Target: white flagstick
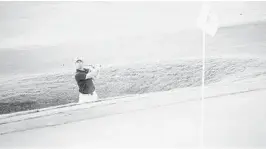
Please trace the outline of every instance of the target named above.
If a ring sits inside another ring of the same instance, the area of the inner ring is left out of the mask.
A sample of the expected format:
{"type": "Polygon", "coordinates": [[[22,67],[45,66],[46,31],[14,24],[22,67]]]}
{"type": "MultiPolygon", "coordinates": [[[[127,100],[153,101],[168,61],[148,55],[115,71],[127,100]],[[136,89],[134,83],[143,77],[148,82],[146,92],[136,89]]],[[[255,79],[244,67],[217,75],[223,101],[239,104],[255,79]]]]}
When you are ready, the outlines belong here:
{"type": "Polygon", "coordinates": [[[201,95],[201,118],[200,141],[200,147],[203,149],[204,147],[204,114],[204,102],[203,104],[204,98],[204,92],[205,74],[205,29],[207,28],[205,28],[208,17],[209,11],[209,6],[207,5],[203,5],[201,10],[200,15],[198,18],[197,23],[198,27],[202,30],[202,78],[201,95]]]}
{"type": "Polygon", "coordinates": [[[197,21],[198,21],[197,23],[198,27],[202,30],[202,75],[201,100],[201,132],[200,130],[201,138],[201,148],[204,148],[204,108],[205,84],[205,63],[206,45],[206,33],[211,36],[213,37],[216,33],[218,28],[218,19],[216,15],[212,14],[211,15],[210,7],[209,5],[203,4],[201,12],[199,17],[197,21]]]}
{"type": "Polygon", "coordinates": [[[201,148],[204,149],[204,95],[205,95],[204,93],[205,89],[204,91],[205,83],[205,53],[206,49],[205,44],[206,43],[205,40],[206,35],[205,34],[205,30],[203,30],[202,33],[202,39],[203,37],[202,42],[203,42],[202,45],[202,85],[201,90],[202,88],[201,93],[201,148]]]}

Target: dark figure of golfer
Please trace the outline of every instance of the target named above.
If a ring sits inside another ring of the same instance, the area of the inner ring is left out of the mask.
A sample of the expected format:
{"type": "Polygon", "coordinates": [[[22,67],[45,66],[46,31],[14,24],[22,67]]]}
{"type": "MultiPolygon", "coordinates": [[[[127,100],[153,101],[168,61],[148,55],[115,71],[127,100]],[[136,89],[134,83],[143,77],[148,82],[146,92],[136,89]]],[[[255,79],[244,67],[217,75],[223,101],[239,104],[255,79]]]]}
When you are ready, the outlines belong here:
{"type": "Polygon", "coordinates": [[[89,68],[84,68],[83,62],[82,58],[76,58],[75,62],[76,68],[76,72],[75,79],[78,85],[79,89],[79,103],[80,103],[99,100],[97,94],[95,90],[95,86],[93,80],[98,76],[100,69],[92,66],[89,66],[89,68]]]}

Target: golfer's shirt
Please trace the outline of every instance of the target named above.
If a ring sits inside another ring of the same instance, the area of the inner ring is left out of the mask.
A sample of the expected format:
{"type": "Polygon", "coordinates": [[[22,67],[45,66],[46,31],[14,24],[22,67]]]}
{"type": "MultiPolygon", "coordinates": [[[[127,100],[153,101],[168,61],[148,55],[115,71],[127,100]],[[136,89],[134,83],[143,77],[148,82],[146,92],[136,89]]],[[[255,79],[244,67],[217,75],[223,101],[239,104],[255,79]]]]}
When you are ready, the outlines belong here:
{"type": "Polygon", "coordinates": [[[92,78],[86,79],[86,75],[88,74],[89,70],[90,69],[86,69],[82,70],[76,70],[76,73],[75,78],[77,82],[79,88],[79,92],[83,94],[93,94],[93,93],[95,90],[95,88],[92,78]]]}

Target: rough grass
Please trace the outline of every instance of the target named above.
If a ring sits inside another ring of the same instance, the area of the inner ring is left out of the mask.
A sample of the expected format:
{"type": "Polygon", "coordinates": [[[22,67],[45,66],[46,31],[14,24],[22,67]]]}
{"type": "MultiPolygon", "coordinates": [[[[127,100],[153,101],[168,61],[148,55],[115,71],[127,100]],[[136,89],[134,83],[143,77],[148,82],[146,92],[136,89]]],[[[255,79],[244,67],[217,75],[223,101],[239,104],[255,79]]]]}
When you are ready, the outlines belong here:
{"type": "MultiPolygon", "coordinates": [[[[96,82],[97,91],[100,98],[104,98],[132,94],[141,94],[151,92],[165,91],[177,88],[192,87],[201,85],[202,61],[193,59],[195,60],[182,60],[170,62],[136,65],[120,67],[112,67],[103,69],[100,77],[96,82]]],[[[0,102],[0,113],[2,114],[28,110],[42,108],[70,103],[77,102],[78,98],[78,91],[76,83],[73,77],[74,73],[64,72],[66,73],[54,74],[46,74],[21,78],[15,78],[1,81],[0,94],[1,99],[0,102]]],[[[259,70],[265,74],[266,70],[266,62],[254,59],[219,59],[207,59],[206,61],[205,84],[215,83],[232,76],[236,77],[245,75],[245,73],[251,69],[259,70]]]]}

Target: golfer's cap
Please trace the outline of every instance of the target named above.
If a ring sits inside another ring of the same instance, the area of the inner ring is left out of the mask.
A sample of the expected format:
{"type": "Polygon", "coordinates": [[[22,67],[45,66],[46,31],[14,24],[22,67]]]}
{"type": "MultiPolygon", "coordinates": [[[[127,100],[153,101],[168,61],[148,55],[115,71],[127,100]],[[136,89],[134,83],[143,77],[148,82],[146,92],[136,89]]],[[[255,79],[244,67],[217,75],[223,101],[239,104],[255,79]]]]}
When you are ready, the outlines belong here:
{"type": "Polygon", "coordinates": [[[79,61],[83,62],[83,58],[79,57],[76,57],[74,60],[75,63],[79,61]]]}

